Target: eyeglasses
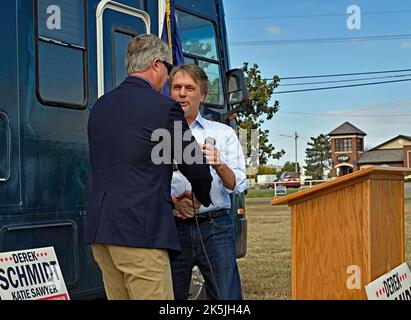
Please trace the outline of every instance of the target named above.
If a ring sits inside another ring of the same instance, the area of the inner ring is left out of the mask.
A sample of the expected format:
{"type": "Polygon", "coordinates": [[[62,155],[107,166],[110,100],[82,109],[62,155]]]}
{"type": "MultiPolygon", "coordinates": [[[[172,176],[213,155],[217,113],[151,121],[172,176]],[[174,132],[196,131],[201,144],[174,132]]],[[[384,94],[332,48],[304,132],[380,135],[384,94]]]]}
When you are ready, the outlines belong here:
{"type": "Polygon", "coordinates": [[[160,61],[166,66],[167,70],[169,76],[172,71],[174,67],[174,65],[169,63],[166,61],[160,61]]]}

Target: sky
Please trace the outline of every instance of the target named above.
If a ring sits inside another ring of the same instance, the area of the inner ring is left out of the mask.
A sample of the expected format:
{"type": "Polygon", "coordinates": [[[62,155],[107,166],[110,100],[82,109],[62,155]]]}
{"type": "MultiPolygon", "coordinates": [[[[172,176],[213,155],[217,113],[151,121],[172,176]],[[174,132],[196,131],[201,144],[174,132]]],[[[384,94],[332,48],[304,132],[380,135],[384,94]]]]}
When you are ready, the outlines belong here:
{"type": "MultiPolygon", "coordinates": [[[[410,70],[397,73],[387,73],[340,77],[282,80],[275,92],[310,88],[411,79],[411,0],[405,0],[290,0],[286,1],[274,0],[224,0],[227,31],[230,50],[231,68],[240,67],[246,62],[258,64],[262,77],[271,79],[275,74],[282,78],[321,75],[374,72],[398,70],[410,70]],[[299,83],[358,79],[379,78],[352,82],[346,82],[311,85],[285,86],[299,83]],[[346,13],[351,4],[357,6],[361,15],[353,16],[354,12],[346,13]],[[313,43],[307,43],[306,39],[329,39],[313,43]],[[330,39],[336,39],[349,39],[333,43],[330,39]],[[359,37],[368,41],[353,41],[359,37]],[[356,29],[352,29],[354,22],[356,29]],[[283,41],[298,40],[290,42],[283,41]]],[[[322,133],[327,134],[345,122],[348,121],[366,133],[365,147],[370,149],[401,134],[411,136],[411,80],[410,81],[347,88],[272,95],[271,106],[277,99],[280,104],[280,111],[270,120],[265,121],[263,128],[268,129],[270,142],[279,150],[284,149],[287,153],[279,160],[270,160],[269,164],[283,165],[287,161],[295,162],[294,139],[282,135],[293,136],[295,132],[299,135],[297,153],[299,163],[305,165],[305,150],[310,137],[316,137],[322,133]]]]}

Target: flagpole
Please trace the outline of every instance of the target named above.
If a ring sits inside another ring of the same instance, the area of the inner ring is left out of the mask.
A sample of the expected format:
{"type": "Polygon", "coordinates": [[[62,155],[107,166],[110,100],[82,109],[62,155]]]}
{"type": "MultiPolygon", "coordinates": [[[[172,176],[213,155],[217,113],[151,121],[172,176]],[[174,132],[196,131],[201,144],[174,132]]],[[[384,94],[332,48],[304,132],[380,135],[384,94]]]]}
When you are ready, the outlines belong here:
{"type": "Polygon", "coordinates": [[[172,44],[171,25],[171,5],[170,0],[166,0],[166,17],[167,29],[168,39],[168,43],[170,50],[170,63],[173,64],[173,51],[172,44]]]}

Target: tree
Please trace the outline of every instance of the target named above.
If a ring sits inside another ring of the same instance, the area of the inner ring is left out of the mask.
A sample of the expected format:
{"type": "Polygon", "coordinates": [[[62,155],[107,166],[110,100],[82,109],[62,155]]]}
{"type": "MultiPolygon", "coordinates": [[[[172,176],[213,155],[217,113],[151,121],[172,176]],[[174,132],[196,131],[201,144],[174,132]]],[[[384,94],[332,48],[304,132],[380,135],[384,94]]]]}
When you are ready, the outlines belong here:
{"type": "MultiPolygon", "coordinates": [[[[274,76],[271,82],[262,78],[257,64],[254,64],[251,68],[246,61],[243,66],[243,70],[246,74],[246,78],[245,80],[248,88],[250,99],[244,105],[243,111],[239,113],[238,120],[238,124],[240,128],[245,129],[249,132],[252,130],[257,130],[259,134],[259,165],[265,165],[269,159],[279,159],[286,152],[283,150],[276,152],[274,146],[269,142],[268,135],[269,131],[261,128],[265,120],[270,120],[279,109],[279,102],[275,101],[274,105],[269,106],[269,102],[274,92],[274,89],[278,87],[280,79],[278,76],[274,76]]],[[[250,152],[250,137],[248,137],[248,148],[247,152],[250,152]]]]}
{"type": "Polygon", "coordinates": [[[325,178],[325,170],[330,169],[331,163],[331,142],[329,137],[321,133],[317,138],[311,137],[312,142],[308,142],[309,147],[306,150],[306,159],[305,161],[307,165],[304,167],[306,171],[305,174],[313,177],[313,179],[317,179],[321,180],[325,178]]]}
{"type": "MultiPolygon", "coordinates": [[[[284,165],[281,171],[281,175],[284,172],[295,172],[295,162],[291,162],[287,161],[284,165]]],[[[299,163],[297,163],[297,171],[299,175],[301,171],[301,169],[299,163]]]]}
{"type": "Polygon", "coordinates": [[[277,174],[277,172],[275,168],[266,166],[260,166],[259,168],[258,175],[262,175],[267,174],[272,175],[277,174]]]}
{"type": "MultiPolygon", "coordinates": [[[[189,53],[197,55],[201,57],[206,57],[212,59],[216,59],[215,55],[212,54],[212,47],[210,43],[206,43],[198,40],[186,40],[185,42],[183,38],[183,43],[182,45],[184,49],[184,52],[189,52],[189,53]]],[[[204,62],[202,68],[206,67],[210,64],[204,62]]]]}

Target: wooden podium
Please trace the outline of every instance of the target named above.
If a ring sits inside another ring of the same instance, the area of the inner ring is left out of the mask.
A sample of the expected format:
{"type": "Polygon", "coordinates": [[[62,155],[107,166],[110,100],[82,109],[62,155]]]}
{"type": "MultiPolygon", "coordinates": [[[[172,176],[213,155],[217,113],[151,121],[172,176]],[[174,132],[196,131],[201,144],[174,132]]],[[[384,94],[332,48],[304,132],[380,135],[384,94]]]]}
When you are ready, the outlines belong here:
{"type": "Polygon", "coordinates": [[[287,204],[292,207],[291,217],[292,231],[292,299],[367,299],[365,286],[405,261],[404,244],[404,175],[411,175],[411,170],[402,168],[371,167],[291,195],[271,200],[273,205],[287,204]]]}

